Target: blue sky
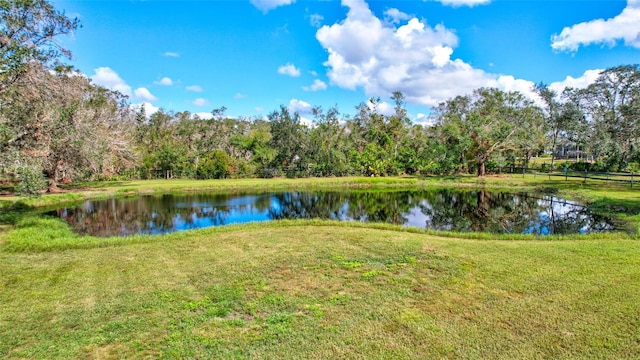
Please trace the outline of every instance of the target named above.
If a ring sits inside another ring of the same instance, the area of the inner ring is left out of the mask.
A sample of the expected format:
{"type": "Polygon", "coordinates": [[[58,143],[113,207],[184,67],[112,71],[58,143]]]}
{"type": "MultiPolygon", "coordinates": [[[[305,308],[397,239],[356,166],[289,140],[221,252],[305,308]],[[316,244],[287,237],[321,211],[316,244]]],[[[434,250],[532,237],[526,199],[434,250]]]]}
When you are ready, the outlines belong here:
{"type": "Polygon", "coordinates": [[[151,112],[158,108],[174,111],[188,111],[206,116],[212,109],[225,106],[229,116],[262,117],[284,105],[310,119],[310,106],[338,107],[341,112],[353,114],[355,106],[371,97],[382,98],[381,112],[390,109],[389,98],[392,91],[399,90],[406,95],[410,117],[417,122],[436,104],[453,96],[465,94],[483,85],[528,92],[532,84],[542,81],[560,90],[567,85],[576,87],[585,86],[594,80],[599,70],[618,65],[640,63],[640,0],[619,1],[615,0],[437,0],[424,1],[342,0],[201,0],[197,1],[145,0],[53,0],[56,7],[81,20],[82,28],[60,41],[73,52],[72,64],[95,82],[129,95],[131,104],[142,104],[151,112]]]}

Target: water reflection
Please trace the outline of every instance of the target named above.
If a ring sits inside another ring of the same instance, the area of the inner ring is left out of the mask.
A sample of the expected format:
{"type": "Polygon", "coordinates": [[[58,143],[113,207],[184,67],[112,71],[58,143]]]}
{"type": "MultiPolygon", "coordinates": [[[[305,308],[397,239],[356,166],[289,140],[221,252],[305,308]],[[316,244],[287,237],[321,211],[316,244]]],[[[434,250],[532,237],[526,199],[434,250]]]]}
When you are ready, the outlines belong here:
{"type": "Polygon", "coordinates": [[[470,192],[443,190],[420,192],[294,192],[255,195],[221,194],[202,194],[147,196],[129,199],[113,199],[101,201],[89,201],[76,208],[63,208],[51,213],[66,220],[77,233],[101,236],[144,234],[155,234],[236,223],[285,219],[331,219],[348,221],[379,222],[441,230],[478,231],[501,233],[565,234],[619,230],[614,219],[596,214],[577,203],[545,195],[512,194],[483,191],[470,192]]]}

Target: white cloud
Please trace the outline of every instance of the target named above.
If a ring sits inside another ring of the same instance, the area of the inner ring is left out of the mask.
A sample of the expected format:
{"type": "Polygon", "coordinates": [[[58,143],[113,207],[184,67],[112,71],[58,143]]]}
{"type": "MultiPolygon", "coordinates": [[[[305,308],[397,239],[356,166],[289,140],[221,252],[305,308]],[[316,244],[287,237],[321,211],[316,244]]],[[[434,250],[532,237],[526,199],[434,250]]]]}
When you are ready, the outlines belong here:
{"type": "Polygon", "coordinates": [[[203,98],[197,98],[191,103],[195,106],[202,107],[210,106],[210,102],[207,100],[203,98]]]}
{"type": "Polygon", "coordinates": [[[317,27],[318,29],[322,24],[322,20],[323,22],[324,18],[322,15],[318,14],[314,14],[310,15],[310,23],[313,27],[317,27]]]}
{"type": "Polygon", "coordinates": [[[564,28],[559,35],[553,35],[551,47],[555,50],[560,51],[577,51],[580,45],[587,46],[593,44],[606,44],[610,46],[614,46],[618,40],[623,40],[625,45],[636,48],[640,48],[640,0],[628,0],[626,8],[618,15],[609,19],[598,19],[573,25],[574,26],[564,28]]]}
{"type": "Polygon", "coordinates": [[[247,94],[237,93],[234,95],[234,99],[243,99],[247,98],[247,94]]]}
{"type": "Polygon", "coordinates": [[[295,67],[295,65],[288,63],[288,64],[280,66],[277,71],[280,74],[286,75],[294,77],[299,77],[301,73],[299,69],[295,67]]]}
{"type": "Polygon", "coordinates": [[[568,76],[562,81],[554,82],[549,84],[549,88],[555,91],[558,95],[561,94],[564,89],[568,87],[579,89],[586,88],[591,84],[595,82],[600,75],[603,69],[596,69],[594,70],[588,70],[584,72],[582,76],[576,78],[568,76]]]}
{"type": "Polygon", "coordinates": [[[492,1],[490,0],[434,0],[440,2],[444,5],[456,7],[465,6],[474,7],[472,6],[488,4],[492,1]]]}
{"type": "Polygon", "coordinates": [[[312,129],[316,127],[318,127],[317,126],[313,120],[305,117],[300,117],[299,119],[299,123],[302,125],[312,129]]]}
{"type": "Polygon", "coordinates": [[[151,102],[159,100],[146,88],[144,87],[140,87],[136,89],[135,88],[134,94],[137,98],[141,100],[145,100],[151,102]]]}
{"type": "Polygon", "coordinates": [[[419,113],[413,118],[413,123],[419,124],[424,126],[426,127],[431,126],[435,124],[434,118],[427,114],[419,113]]]}
{"type": "Polygon", "coordinates": [[[329,53],[328,59],[324,64],[328,69],[327,73],[332,84],[348,89],[363,88],[367,96],[377,96],[385,98],[394,91],[402,91],[409,103],[432,106],[452,97],[472,92],[476,88],[488,86],[498,86],[498,76],[474,68],[460,59],[452,59],[453,49],[458,44],[458,38],[453,32],[441,25],[432,27],[416,18],[412,18],[402,26],[384,23],[374,15],[363,0],[343,0],[343,5],[350,7],[346,19],[330,26],[324,26],[317,31],[316,37],[320,43],[329,53]]]}
{"type": "Polygon", "coordinates": [[[196,92],[203,92],[203,88],[201,86],[197,85],[186,86],[186,90],[196,92]]]}
{"type": "Polygon", "coordinates": [[[384,101],[381,101],[374,103],[371,98],[367,103],[368,108],[372,111],[374,111],[379,114],[385,115],[386,116],[390,116],[395,114],[395,109],[394,105],[384,101]]]}
{"type": "Polygon", "coordinates": [[[100,67],[94,70],[95,74],[89,78],[96,84],[104,87],[114,91],[117,91],[125,95],[130,97],[132,94],[132,89],[115,71],[108,67],[100,67]]]}
{"type": "Polygon", "coordinates": [[[442,25],[430,26],[425,22],[414,18],[397,25],[387,21],[382,21],[373,14],[364,0],[343,0],[342,4],[349,7],[346,19],[330,26],[324,26],[317,31],[316,38],[329,54],[324,64],[327,68],[327,74],[332,84],[351,90],[362,88],[367,96],[373,97],[388,98],[393,91],[400,91],[405,95],[407,103],[434,106],[455,96],[469,94],[480,87],[495,87],[505,91],[519,91],[534,100],[539,100],[533,90],[534,82],[516,78],[510,75],[494,74],[475,68],[464,61],[452,57],[459,39],[453,32],[442,25]]]}
{"type": "Polygon", "coordinates": [[[198,112],[192,115],[196,116],[201,119],[206,120],[213,119],[214,116],[213,115],[211,112],[198,112]]]}
{"type": "Polygon", "coordinates": [[[153,82],[157,85],[169,86],[173,85],[173,82],[171,78],[167,77],[163,77],[161,80],[153,82]]]}
{"type": "Polygon", "coordinates": [[[313,91],[313,92],[317,91],[326,90],[327,88],[327,84],[321,80],[317,79],[315,79],[312,85],[308,86],[304,86],[303,89],[305,91],[313,91]]]}
{"type": "Polygon", "coordinates": [[[517,79],[510,75],[502,75],[497,78],[496,83],[490,83],[489,85],[500,89],[506,91],[516,91],[521,93],[532,99],[537,100],[538,96],[533,89],[535,85],[535,83],[529,80],[517,79]]]}
{"type": "Polygon", "coordinates": [[[269,11],[280,6],[288,5],[293,3],[296,1],[294,0],[250,0],[251,4],[252,4],[261,11],[266,14],[269,11]]]}
{"type": "Polygon", "coordinates": [[[405,21],[410,19],[412,17],[407,14],[395,8],[390,8],[385,11],[384,14],[388,22],[395,24],[402,22],[400,21],[405,21]]]}
{"type": "Polygon", "coordinates": [[[159,108],[155,106],[148,102],[142,102],[144,103],[131,104],[131,107],[136,110],[140,109],[142,107],[145,111],[145,115],[148,117],[159,111],[159,108]]]}
{"type": "MultiPolygon", "coordinates": [[[[506,91],[517,91],[528,97],[540,106],[545,106],[543,101],[534,90],[535,83],[531,81],[519,79],[516,79],[512,76],[508,76],[502,75],[497,78],[496,83],[490,83],[489,86],[496,87],[506,91]]],[[[562,81],[553,82],[547,86],[559,96],[560,96],[566,87],[581,89],[585,88],[596,81],[602,71],[600,68],[595,70],[586,70],[581,77],[576,78],[568,76],[562,81]]]]}
{"type": "Polygon", "coordinates": [[[164,53],[163,56],[168,57],[172,57],[176,58],[181,56],[180,55],[179,53],[167,51],[167,52],[164,53]]]}
{"type": "Polygon", "coordinates": [[[304,101],[296,99],[291,99],[288,106],[288,110],[292,113],[297,113],[300,115],[305,115],[312,114],[312,109],[313,109],[312,105],[304,101]]]}

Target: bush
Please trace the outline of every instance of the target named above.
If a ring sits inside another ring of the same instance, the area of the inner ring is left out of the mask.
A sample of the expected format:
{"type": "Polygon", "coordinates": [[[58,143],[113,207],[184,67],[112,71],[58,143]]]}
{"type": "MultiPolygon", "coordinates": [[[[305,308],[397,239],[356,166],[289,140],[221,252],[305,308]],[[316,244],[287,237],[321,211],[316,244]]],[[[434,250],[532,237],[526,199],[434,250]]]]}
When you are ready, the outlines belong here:
{"type": "Polygon", "coordinates": [[[611,170],[609,166],[605,163],[600,161],[594,162],[588,162],[580,161],[578,162],[572,163],[569,167],[570,170],[575,171],[599,172],[606,172],[611,170]]]}
{"type": "Polygon", "coordinates": [[[636,173],[639,172],[640,172],[640,163],[636,162],[630,162],[627,167],[627,171],[636,173]]]}
{"type": "Polygon", "coordinates": [[[16,169],[18,183],[15,188],[18,194],[25,195],[34,195],[47,187],[47,181],[43,173],[41,168],[36,166],[21,166],[16,169]]]}
{"type": "Polygon", "coordinates": [[[203,158],[197,170],[197,176],[201,179],[221,179],[229,177],[233,170],[233,159],[223,151],[218,150],[203,158]]]}

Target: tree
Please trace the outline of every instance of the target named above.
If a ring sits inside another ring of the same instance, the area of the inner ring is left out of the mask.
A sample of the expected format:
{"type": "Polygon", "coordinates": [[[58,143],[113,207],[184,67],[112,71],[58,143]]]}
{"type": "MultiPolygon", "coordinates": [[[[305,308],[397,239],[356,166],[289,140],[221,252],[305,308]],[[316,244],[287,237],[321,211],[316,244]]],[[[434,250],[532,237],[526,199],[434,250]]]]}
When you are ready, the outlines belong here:
{"type": "Polygon", "coordinates": [[[423,168],[423,172],[444,174],[468,172],[469,170],[467,156],[470,152],[471,146],[471,140],[467,134],[463,133],[463,128],[459,126],[453,121],[442,121],[437,114],[437,123],[433,126],[427,129],[427,139],[428,145],[424,155],[426,162],[423,168]]]}
{"type": "Polygon", "coordinates": [[[554,170],[554,165],[558,140],[562,132],[566,127],[563,120],[568,119],[562,115],[562,104],[558,101],[556,92],[552,90],[544,83],[539,83],[533,88],[544,102],[544,109],[543,107],[545,122],[550,136],[551,148],[551,170],[554,170]]]}
{"type": "Polygon", "coordinates": [[[575,91],[574,97],[577,103],[587,116],[590,123],[592,133],[593,147],[597,155],[606,158],[609,167],[625,168],[629,161],[640,158],[640,153],[638,148],[640,137],[640,65],[626,65],[610,68],[602,72],[595,82],[584,89],[575,91]]]}
{"type": "Polygon", "coordinates": [[[339,122],[338,117],[339,113],[336,107],[331,108],[324,113],[321,108],[318,107],[313,109],[317,126],[310,131],[310,147],[312,150],[310,155],[311,159],[315,164],[314,168],[317,174],[321,176],[344,175],[348,174],[347,151],[347,146],[345,129],[339,122]]]}
{"type": "Polygon", "coordinates": [[[245,176],[259,174],[262,176],[272,176],[269,173],[269,165],[273,163],[276,155],[278,152],[269,145],[271,141],[270,124],[263,120],[256,119],[251,122],[246,131],[232,138],[233,145],[243,154],[243,158],[248,162],[246,165],[249,169],[243,170],[245,176]]]}
{"type": "Polygon", "coordinates": [[[3,105],[0,109],[0,143],[1,163],[12,172],[19,174],[24,172],[25,167],[37,169],[48,178],[48,191],[53,192],[58,190],[57,185],[61,182],[69,182],[76,178],[113,174],[131,166],[135,160],[131,147],[132,141],[129,137],[132,133],[133,117],[128,106],[123,100],[120,94],[92,85],[89,80],[79,74],[70,72],[50,72],[39,63],[31,63],[22,76],[29,86],[13,86],[0,93],[0,101],[3,105]]]}
{"type": "Polygon", "coordinates": [[[358,112],[349,125],[349,135],[353,145],[351,151],[351,156],[354,162],[355,168],[359,169],[360,174],[368,176],[373,175],[387,175],[396,173],[397,171],[394,166],[394,139],[389,129],[388,119],[379,110],[380,98],[372,98],[365,102],[359,104],[356,108],[358,112]]]}
{"type": "Polygon", "coordinates": [[[559,143],[562,139],[575,141],[579,139],[582,131],[581,125],[583,122],[584,116],[576,104],[572,99],[572,89],[565,89],[561,97],[554,91],[550,89],[546,84],[540,83],[533,88],[544,102],[543,111],[546,129],[549,138],[551,154],[551,171],[555,168],[556,151],[559,143]]]}
{"type": "Polygon", "coordinates": [[[409,131],[411,124],[405,108],[405,96],[399,91],[394,91],[391,98],[394,102],[395,106],[395,113],[389,117],[387,127],[392,139],[393,155],[394,161],[398,158],[398,150],[403,138],[405,138],[409,131]]]}
{"type": "Polygon", "coordinates": [[[285,166],[289,175],[293,175],[296,170],[301,170],[302,166],[306,166],[307,154],[309,141],[306,127],[300,124],[300,119],[299,114],[295,113],[292,116],[289,111],[285,106],[281,106],[279,112],[275,111],[268,115],[270,124],[271,138],[269,143],[271,147],[277,151],[273,164],[277,167],[285,166]]]}
{"type": "Polygon", "coordinates": [[[471,96],[459,96],[440,104],[436,110],[439,124],[445,128],[451,126],[458,129],[450,132],[467,138],[470,145],[469,154],[474,159],[478,176],[486,176],[485,164],[495,152],[502,149],[517,148],[524,144],[530,144],[541,127],[542,117],[539,110],[533,103],[518,92],[506,92],[493,88],[482,88],[475,90],[471,96]]]}
{"type": "Polygon", "coordinates": [[[61,65],[58,61],[61,57],[70,57],[70,52],[59,45],[56,41],[56,37],[73,32],[79,25],[79,20],[68,18],[64,13],[57,10],[46,0],[0,0],[0,92],[4,91],[13,84],[22,79],[21,75],[27,70],[30,63],[35,62],[45,65],[61,65]]]}

